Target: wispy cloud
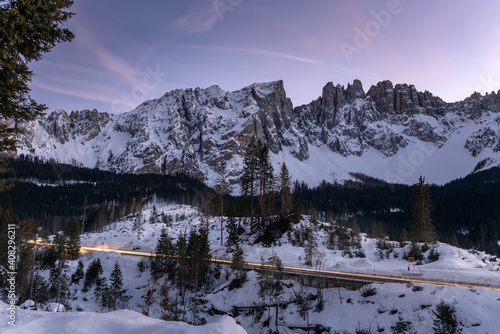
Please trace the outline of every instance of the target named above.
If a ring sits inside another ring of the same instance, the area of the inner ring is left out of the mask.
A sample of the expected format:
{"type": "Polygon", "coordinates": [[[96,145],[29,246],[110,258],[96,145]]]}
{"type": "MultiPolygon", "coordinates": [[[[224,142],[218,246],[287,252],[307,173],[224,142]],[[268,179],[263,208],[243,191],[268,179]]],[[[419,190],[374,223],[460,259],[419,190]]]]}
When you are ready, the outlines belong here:
{"type": "Polygon", "coordinates": [[[44,59],[43,60],[40,64],[51,67],[51,71],[57,70],[61,70],[65,72],[74,72],[86,74],[101,75],[104,73],[100,70],[79,65],[61,62],[56,62],[44,59]]]}
{"type": "Polygon", "coordinates": [[[34,87],[48,91],[57,93],[62,94],[68,96],[80,98],[89,100],[94,101],[98,101],[105,102],[111,104],[117,99],[113,99],[110,95],[106,94],[90,92],[88,91],[75,88],[63,87],[62,86],[44,83],[34,80],[30,85],[34,87]]]}
{"type": "Polygon", "coordinates": [[[176,19],[171,22],[171,27],[189,34],[200,33],[208,31],[214,26],[218,19],[218,16],[211,2],[205,2],[205,3],[194,6],[188,13],[181,17],[176,19]]]}
{"type": "Polygon", "coordinates": [[[298,62],[316,65],[330,68],[342,73],[353,74],[357,75],[361,73],[351,68],[332,64],[313,59],[298,56],[290,54],[260,49],[244,48],[227,47],[215,46],[200,46],[184,45],[180,45],[179,48],[193,49],[204,50],[210,50],[222,52],[230,52],[237,53],[250,54],[273,57],[278,58],[290,60],[298,62]]]}
{"type": "Polygon", "coordinates": [[[107,50],[83,25],[77,24],[75,31],[79,42],[82,43],[86,50],[94,54],[98,59],[100,64],[104,69],[117,75],[133,86],[141,85],[141,79],[144,77],[145,73],[135,68],[119,57],[107,50]]]}

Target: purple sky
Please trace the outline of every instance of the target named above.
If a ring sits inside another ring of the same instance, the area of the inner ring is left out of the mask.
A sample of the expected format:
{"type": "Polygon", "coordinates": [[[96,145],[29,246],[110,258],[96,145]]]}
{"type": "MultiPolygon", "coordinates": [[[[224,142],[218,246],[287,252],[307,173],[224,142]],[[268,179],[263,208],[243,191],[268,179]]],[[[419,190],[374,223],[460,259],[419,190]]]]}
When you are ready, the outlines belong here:
{"type": "Polygon", "coordinates": [[[216,84],[226,90],[235,90],[254,83],[283,79],[288,96],[295,106],[309,102],[320,95],[322,87],[330,80],[345,86],[356,78],[362,80],[365,91],[373,84],[386,79],[396,83],[415,84],[418,90],[428,90],[449,102],[463,99],[475,91],[483,93],[500,90],[500,1],[430,1],[392,0],[388,1],[268,0],[148,0],[144,1],[116,0],[76,0],[72,10],[76,14],[67,25],[77,36],[71,43],[60,44],[31,68],[37,75],[31,84],[33,98],[53,109],[77,110],[88,109],[118,113],[132,109],[145,100],[156,98],[173,89],[192,87],[204,88],[216,84]]]}

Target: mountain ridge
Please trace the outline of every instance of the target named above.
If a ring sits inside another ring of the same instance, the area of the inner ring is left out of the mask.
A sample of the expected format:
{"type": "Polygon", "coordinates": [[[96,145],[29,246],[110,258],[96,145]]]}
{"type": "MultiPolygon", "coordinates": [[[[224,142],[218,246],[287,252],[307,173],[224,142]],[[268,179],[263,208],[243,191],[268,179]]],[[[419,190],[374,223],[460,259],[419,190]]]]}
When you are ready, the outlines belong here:
{"type": "Polygon", "coordinates": [[[275,171],[285,161],[294,179],[315,185],[323,180],[334,181],[350,179],[350,172],[362,173],[392,182],[409,184],[415,181],[420,174],[428,176],[430,182],[443,183],[470,173],[500,164],[500,91],[483,96],[475,93],[462,101],[448,103],[428,91],[420,92],[413,85],[395,84],[387,80],[371,86],[365,93],[361,81],[355,80],[346,87],[328,81],[319,97],[308,104],[294,107],[292,102],[286,95],[283,80],[267,83],[256,83],[232,92],[223,91],[217,84],[204,89],[178,89],[168,92],[158,99],[146,101],[133,110],[122,114],[103,113],[96,110],[72,111],[57,110],[38,120],[21,124],[26,133],[21,140],[18,154],[30,155],[77,165],[121,172],[174,174],[185,173],[214,184],[217,163],[222,160],[228,165],[229,179],[234,186],[233,191],[238,192],[237,180],[243,166],[242,159],[246,146],[254,135],[269,147],[275,171]]]}

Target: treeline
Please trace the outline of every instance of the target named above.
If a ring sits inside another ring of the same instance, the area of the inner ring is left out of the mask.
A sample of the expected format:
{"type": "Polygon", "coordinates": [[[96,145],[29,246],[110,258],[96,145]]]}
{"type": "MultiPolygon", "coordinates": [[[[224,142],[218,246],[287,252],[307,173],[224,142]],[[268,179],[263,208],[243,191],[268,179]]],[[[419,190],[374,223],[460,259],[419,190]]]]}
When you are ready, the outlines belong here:
{"type": "MultiPolygon", "coordinates": [[[[455,180],[444,185],[430,185],[430,191],[431,199],[434,209],[431,216],[441,241],[465,248],[474,248],[484,250],[493,254],[500,254],[500,247],[497,243],[500,235],[500,168],[496,167],[455,180]]],[[[326,216],[330,211],[339,217],[345,202],[350,212],[356,213],[361,231],[369,233],[374,222],[381,222],[384,229],[393,240],[398,240],[402,230],[410,231],[411,195],[412,191],[410,186],[397,184],[391,184],[362,175],[355,175],[361,181],[350,181],[343,184],[333,184],[324,182],[316,187],[309,187],[303,183],[295,182],[293,196],[302,202],[305,208],[315,208],[320,216],[326,216]]]]}
{"type": "Polygon", "coordinates": [[[63,229],[73,216],[82,219],[86,211],[85,231],[98,229],[112,221],[136,211],[139,202],[146,202],[154,199],[160,201],[178,203],[196,206],[201,206],[205,192],[212,191],[199,181],[184,175],[176,175],[172,176],[152,174],[121,174],[113,172],[53,163],[34,158],[21,156],[17,159],[6,160],[11,172],[3,175],[16,178],[14,187],[6,192],[0,192],[0,206],[9,209],[13,214],[21,219],[33,218],[37,220],[45,232],[51,234],[63,229]]]}
{"type": "MultiPolygon", "coordinates": [[[[248,225],[259,241],[270,244],[290,228],[290,223],[295,223],[302,213],[311,213],[314,209],[321,221],[332,215],[336,221],[340,218],[346,205],[349,212],[356,214],[359,227],[362,232],[370,233],[374,222],[381,224],[392,240],[399,240],[402,231],[410,231],[411,187],[406,185],[392,184],[361,174],[354,175],[357,180],[334,184],[323,182],[315,188],[293,180],[293,175],[289,175],[285,163],[276,173],[271,166],[267,147],[252,139],[244,158],[244,167],[240,182],[242,197],[225,196],[228,185],[226,179],[228,172],[223,164],[218,165],[219,175],[214,189],[210,189],[197,180],[183,175],[172,176],[151,174],[125,174],[53,163],[29,157],[7,160],[13,171],[11,175],[16,178],[15,188],[0,194],[0,205],[21,219],[34,218],[50,235],[62,229],[72,217],[85,218],[84,230],[98,230],[108,223],[134,212],[141,203],[146,203],[153,199],[196,206],[202,208],[205,213],[215,216],[220,215],[251,218],[238,221],[248,225]]],[[[451,182],[442,186],[430,185],[431,200],[434,207],[431,217],[441,241],[465,248],[476,248],[500,255],[500,247],[497,243],[500,232],[500,169],[496,167],[451,182]]]]}

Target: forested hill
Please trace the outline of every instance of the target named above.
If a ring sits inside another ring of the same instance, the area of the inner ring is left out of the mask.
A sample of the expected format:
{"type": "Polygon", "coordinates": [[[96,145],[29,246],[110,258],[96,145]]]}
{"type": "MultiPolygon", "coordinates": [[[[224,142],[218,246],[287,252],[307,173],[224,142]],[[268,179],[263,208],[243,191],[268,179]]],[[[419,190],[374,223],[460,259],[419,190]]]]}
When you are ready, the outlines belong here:
{"type": "Polygon", "coordinates": [[[86,197],[87,224],[85,229],[95,229],[123,216],[135,211],[139,206],[148,201],[157,200],[199,206],[202,200],[202,194],[206,188],[200,181],[183,175],[172,176],[152,174],[123,174],[95,169],[77,167],[63,164],[56,164],[31,158],[20,157],[19,159],[8,159],[8,164],[12,171],[6,175],[15,177],[15,185],[13,189],[0,194],[0,204],[4,210],[11,208],[14,214],[22,219],[27,218],[33,218],[39,221],[40,225],[50,233],[57,231],[72,217],[82,217],[86,197]]]}
{"type": "MultiPolygon", "coordinates": [[[[434,208],[432,216],[439,235],[440,241],[447,242],[465,248],[478,248],[493,253],[500,254],[500,247],[498,243],[500,234],[500,168],[496,167],[488,170],[469,175],[441,186],[431,185],[431,197],[434,208]]],[[[398,240],[402,229],[409,231],[409,226],[411,202],[411,187],[406,185],[392,184],[362,175],[357,175],[360,181],[341,184],[335,184],[323,183],[311,189],[304,184],[295,183],[294,197],[300,199],[305,208],[313,208],[326,217],[330,211],[336,217],[342,212],[345,203],[350,213],[355,213],[361,230],[369,233],[373,222],[382,222],[384,228],[394,240],[398,240]]]]}
{"type": "MultiPolygon", "coordinates": [[[[58,230],[73,216],[82,217],[85,197],[87,195],[87,219],[86,230],[98,229],[109,222],[134,211],[145,202],[156,200],[200,206],[208,201],[213,193],[199,181],[183,175],[171,176],[152,174],[124,174],[46,162],[30,158],[22,157],[8,162],[16,181],[15,187],[8,192],[0,193],[0,203],[4,211],[10,206],[15,215],[21,218],[34,217],[49,234],[58,230]]],[[[500,235],[500,168],[496,167],[451,182],[441,186],[431,185],[431,194],[434,207],[432,218],[442,241],[465,248],[474,247],[493,253],[500,254],[500,247],[497,243],[500,235]]],[[[345,203],[349,212],[355,214],[362,231],[370,233],[373,222],[381,222],[392,239],[398,239],[403,229],[409,230],[411,199],[411,188],[406,185],[391,184],[358,174],[359,181],[351,181],[340,184],[323,183],[313,189],[302,183],[295,182],[294,198],[300,200],[306,214],[313,208],[325,219],[329,213],[335,218],[341,215],[345,203]]],[[[228,202],[238,205],[238,198],[225,197],[228,202]]],[[[226,210],[231,206],[225,205],[226,210]]]]}

